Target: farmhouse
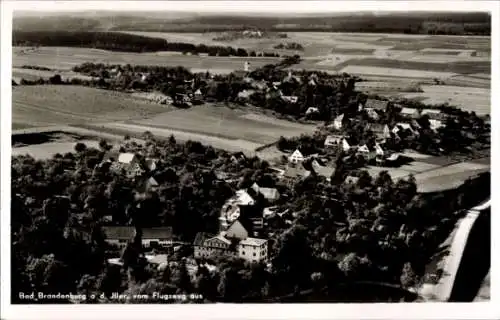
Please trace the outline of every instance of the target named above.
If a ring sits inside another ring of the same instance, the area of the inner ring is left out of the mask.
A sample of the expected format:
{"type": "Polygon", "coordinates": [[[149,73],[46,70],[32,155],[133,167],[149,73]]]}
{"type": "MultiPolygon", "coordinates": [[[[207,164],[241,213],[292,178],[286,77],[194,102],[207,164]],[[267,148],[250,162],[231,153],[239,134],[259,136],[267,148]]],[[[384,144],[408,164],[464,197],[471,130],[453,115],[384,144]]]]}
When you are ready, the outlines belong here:
{"type": "Polygon", "coordinates": [[[271,202],[273,202],[279,199],[280,195],[277,189],[275,188],[269,188],[261,187],[256,183],[254,183],[251,187],[251,189],[257,193],[262,195],[267,200],[271,202]]]}
{"type": "Polygon", "coordinates": [[[377,110],[385,112],[387,109],[389,102],[390,101],[386,101],[374,99],[367,99],[367,100],[364,107],[365,107],[365,109],[377,110]]]}
{"type": "Polygon", "coordinates": [[[419,113],[417,109],[411,108],[403,107],[400,113],[402,114],[400,115],[410,118],[417,118],[419,117],[419,113]]]}
{"type": "Polygon", "coordinates": [[[193,99],[196,101],[202,101],[203,99],[203,95],[200,89],[198,89],[194,92],[193,97],[193,99]]]}
{"type": "Polygon", "coordinates": [[[303,162],[305,158],[304,158],[303,154],[298,150],[300,149],[296,149],[288,158],[289,162],[297,164],[297,163],[302,162],[303,162]]]}
{"type": "Polygon", "coordinates": [[[325,148],[328,147],[335,147],[339,146],[343,138],[343,136],[337,135],[328,135],[325,140],[324,144],[325,148]]]}
{"type": "Polygon", "coordinates": [[[366,161],[369,161],[375,158],[376,155],[375,150],[373,150],[370,148],[365,144],[364,145],[358,146],[357,151],[358,154],[364,157],[366,161]]]}
{"type": "Polygon", "coordinates": [[[133,153],[121,153],[118,157],[117,161],[113,162],[110,167],[110,170],[116,172],[120,172],[124,170],[128,178],[133,178],[139,176],[145,173],[145,171],[138,156],[133,153]]]}
{"type": "Polygon", "coordinates": [[[116,245],[120,247],[125,247],[129,241],[133,240],[135,237],[140,236],[142,245],[146,247],[149,247],[157,245],[164,246],[168,245],[172,243],[172,227],[149,228],[137,229],[131,226],[109,226],[107,227],[103,227],[103,231],[105,236],[105,241],[112,245],[116,245]]]}

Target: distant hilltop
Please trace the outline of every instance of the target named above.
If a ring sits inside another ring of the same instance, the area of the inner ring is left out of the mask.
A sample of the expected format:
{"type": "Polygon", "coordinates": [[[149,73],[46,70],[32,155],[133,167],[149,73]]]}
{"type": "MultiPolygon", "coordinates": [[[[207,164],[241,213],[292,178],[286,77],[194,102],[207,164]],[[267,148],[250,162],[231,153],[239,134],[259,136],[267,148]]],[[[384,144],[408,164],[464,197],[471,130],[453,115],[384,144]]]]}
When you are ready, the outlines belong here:
{"type": "Polygon", "coordinates": [[[85,12],[66,13],[44,13],[45,16],[35,15],[25,12],[16,12],[13,21],[13,29],[27,31],[57,30],[76,31],[138,31],[161,32],[219,32],[257,30],[263,33],[268,32],[306,31],[382,33],[431,34],[456,35],[491,35],[491,16],[488,12],[448,13],[444,12],[436,13],[429,12],[383,13],[360,12],[356,13],[338,13],[283,15],[258,14],[250,13],[246,15],[240,14],[209,14],[185,13],[173,15],[169,12],[156,13],[134,12],[85,12]]]}

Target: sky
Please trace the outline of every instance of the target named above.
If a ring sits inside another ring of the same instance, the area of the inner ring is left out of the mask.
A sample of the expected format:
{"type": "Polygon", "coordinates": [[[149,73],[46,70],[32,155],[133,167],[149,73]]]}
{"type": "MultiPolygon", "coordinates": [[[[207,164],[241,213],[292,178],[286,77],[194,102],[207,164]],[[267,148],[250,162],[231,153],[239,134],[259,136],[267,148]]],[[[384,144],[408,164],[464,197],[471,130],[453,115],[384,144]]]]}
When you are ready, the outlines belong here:
{"type": "Polygon", "coordinates": [[[1,0],[12,6],[17,10],[30,10],[54,12],[64,12],[89,10],[138,11],[176,11],[206,13],[218,13],[223,12],[234,13],[263,12],[271,14],[306,13],[348,12],[359,11],[475,11],[482,11],[491,8],[492,1],[393,1],[265,1],[23,1],[1,0]]]}

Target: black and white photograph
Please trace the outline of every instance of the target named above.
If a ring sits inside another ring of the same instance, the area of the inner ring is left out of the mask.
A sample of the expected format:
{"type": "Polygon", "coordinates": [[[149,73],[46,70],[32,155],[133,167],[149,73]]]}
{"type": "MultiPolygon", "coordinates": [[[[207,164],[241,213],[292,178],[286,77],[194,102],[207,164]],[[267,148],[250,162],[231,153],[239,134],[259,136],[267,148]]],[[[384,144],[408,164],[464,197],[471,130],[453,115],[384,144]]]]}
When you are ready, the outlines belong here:
{"type": "MultiPolygon", "coordinates": [[[[200,1],[2,1],[2,35],[2,303],[14,308],[70,305],[82,309],[109,304],[110,318],[121,315],[120,310],[162,304],[166,314],[170,305],[245,306],[252,309],[327,306],[332,310],[322,317],[335,318],[335,306],[355,306],[359,318],[391,316],[375,306],[400,306],[401,316],[417,316],[409,311],[436,304],[493,311],[490,286],[493,258],[499,256],[492,246],[492,191],[491,162],[493,77],[498,90],[498,43],[498,2],[481,1],[419,1],[404,3],[397,1],[280,2],[200,1]]],[[[247,309],[235,309],[229,318],[245,317],[247,309]]],[[[192,318],[217,317],[216,311],[206,311],[192,318]]],[[[5,319],[29,319],[10,310],[5,319]]],[[[67,310],[64,319],[80,316],[67,310]]],[[[42,319],[55,319],[55,311],[42,319]]],[[[270,314],[260,313],[260,318],[271,318],[270,314]]]]}

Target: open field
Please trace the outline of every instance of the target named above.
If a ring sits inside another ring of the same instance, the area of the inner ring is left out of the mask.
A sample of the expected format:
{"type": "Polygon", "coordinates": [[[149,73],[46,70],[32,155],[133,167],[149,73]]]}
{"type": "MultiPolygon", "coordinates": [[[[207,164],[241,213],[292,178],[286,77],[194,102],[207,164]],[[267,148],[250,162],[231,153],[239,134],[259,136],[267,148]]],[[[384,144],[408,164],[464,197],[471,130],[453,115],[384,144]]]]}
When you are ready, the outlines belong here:
{"type": "Polygon", "coordinates": [[[416,54],[422,50],[421,55],[429,55],[428,51],[439,54],[450,53],[458,55],[462,53],[469,53],[474,51],[489,52],[491,47],[490,37],[447,36],[425,35],[388,34],[372,33],[374,34],[361,33],[304,32],[286,32],[289,38],[281,39],[277,37],[257,39],[237,39],[230,41],[212,41],[218,33],[200,33],[146,32],[126,31],[125,33],[162,38],[174,42],[186,42],[195,44],[218,45],[228,45],[257,51],[272,50],[275,45],[284,42],[298,42],[305,48],[301,55],[307,57],[325,55],[331,53],[371,54],[376,50],[397,50],[412,51],[416,54]]]}
{"type": "Polygon", "coordinates": [[[94,121],[115,121],[142,118],[168,110],[168,107],[152,104],[140,99],[136,99],[125,93],[116,92],[78,86],[42,85],[38,86],[19,86],[13,88],[12,97],[12,122],[18,125],[46,126],[56,124],[67,124],[94,121]]]}
{"type": "Polygon", "coordinates": [[[363,76],[362,75],[386,76],[406,78],[428,79],[429,78],[447,78],[455,75],[455,73],[447,72],[428,71],[415,69],[390,68],[386,67],[369,66],[353,65],[349,65],[341,70],[341,72],[345,72],[351,74],[363,76]]]}
{"type": "Polygon", "coordinates": [[[490,102],[490,89],[465,87],[443,85],[420,85],[424,92],[420,93],[406,93],[401,96],[408,98],[420,97],[425,98],[421,101],[428,104],[437,104],[448,103],[451,105],[459,107],[464,110],[477,112],[475,113],[479,115],[489,114],[491,113],[490,102]]]}
{"type": "Polygon", "coordinates": [[[185,110],[177,110],[163,114],[159,114],[151,118],[132,122],[135,124],[144,125],[160,128],[176,130],[218,137],[232,140],[237,139],[248,141],[262,145],[272,143],[278,140],[280,136],[290,137],[291,136],[297,136],[303,133],[312,133],[317,126],[311,125],[300,124],[268,117],[264,115],[250,114],[241,110],[235,110],[222,106],[215,106],[208,105],[195,107],[185,110]]]}
{"type": "MultiPolygon", "coordinates": [[[[12,156],[29,155],[34,158],[38,160],[43,160],[52,158],[57,153],[63,154],[69,152],[74,152],[74,147],[77,142],[53,142],[43,143],[44,144],[17,147],[12,147],[12,156]]],[[[98,140],[81,140],[77,141],[83,143],[88,147],[98,148],[98,140]]]]}
{"type": "Polygon", "coordinates": [[[489,75],[488,74],[489,78],[484,77],[482,78],[476,76],[470,75],[459,75],[446,79],[445,83],[448,85],[462,86],[469,87],[483,88],[490,89],[491,85],[491,80],[489,75]]]}
{"type": "Polygon", "coordinates": [[[145,131],[149,131],[154,135],[161,138],[167,138],[174,134],[177,141],[184,142],[189,140],[193,141],[197,141],[205,145],[209,145],[215,148],[222,149],[232,152],[241,151],[250,156],[254,155],[254,152],[261,144],[239,139],[231,139],[208,135],[204,134],[194,133],[188,131],[176,130],[165,128],[153,127],[145,125],[141,125],[126,123],[118,123],[104,123],[96,125],[89,124],[81,125],[87,129],[108,133],[114,135],[142,135],[145,131]]]}
{"type": "Polygon", "coordinates": [[[415,160],[405,165],[395,168],[375,166],[368,166],[367,170],[372,177],[376,177],[381,171],[387,170],[394,180],[407,177],[408,175],[413,174],[417,182],[418,192],[426,193],[452,189],[458,187],[465,182],[467,178],[492,170],[489,161],[482,161],[490,158],[488,157],[483,159],[460,162],[448,158],[423,155],[415,152],[405,152],[404,155],[414,158],[415,160]]]}
{"type": "Polygon", "coordinates": [[[423,70],[431,70],[434,72],[467,74],[476,73],[490,73],[490,61],[484,61],[480,62],[476,61],[464,62],[466,61],[458,62],[439,62],[435,63],[428,61],[424,62],[414,61],[405,61],[393,59],[365,58],[367,59],[357,59],[349,61],[349,66],[358,66],[392,68],[402,69],[423,70]]]}
{"type": "Polygon", "coordinates": [[[19,83],[20,79],[23,78],[31,81],[41,79],[39,78],[47,79],[55,75],[55,74],[59,74],[64,81],[70,80],[74,78],[85,80],[92,80],[92,77],[83,75],[75,72],[69,71],[62,71],[57,70],[51,71],[39,70],[20,68],[12,68],[12,76],[14,80],[19,83]]]}
{"type": "Polygon", "coordinates": [[[13,67],[19,67],[23,65],[31,65],[42,66],[54,69],[68,70],[77,65],[87,62],[110,64],[154,65],[175,67],[182,66],[187,68],[205,71],[210,70],[220,70],[220,73],[228,73],[234,70],[242,70],[245,61],[250,61],[253,67],[257,68],[266,64],[274,63],[280,60],[279,58],[251,57],[201,57],[197,56],[165,54],[161,52],[155,53],[122,53],[82,48],[42,47],[36,50],[22,53],[18,47],[13,47],[13,67]]]}
{"type": "MultiPolygon", "coordinates": [[[[115,143],[123,140],[123,135],[114,135],[98,131],[89,130],[82,128],[67,126],[59,126],[43,127],[12,130],[12,156],[25,155],[29,155],[36,159],[45,159],[53,157],[57,153],[63,154],[67,152],[73,152],[75,144],[81,142],[87,145],[87,147],[99,148],[98,144],[98,140],[102,138],[115,143]]],[[[138,143],[145,143],[140,139],[131,139],[138,143]]]]}

